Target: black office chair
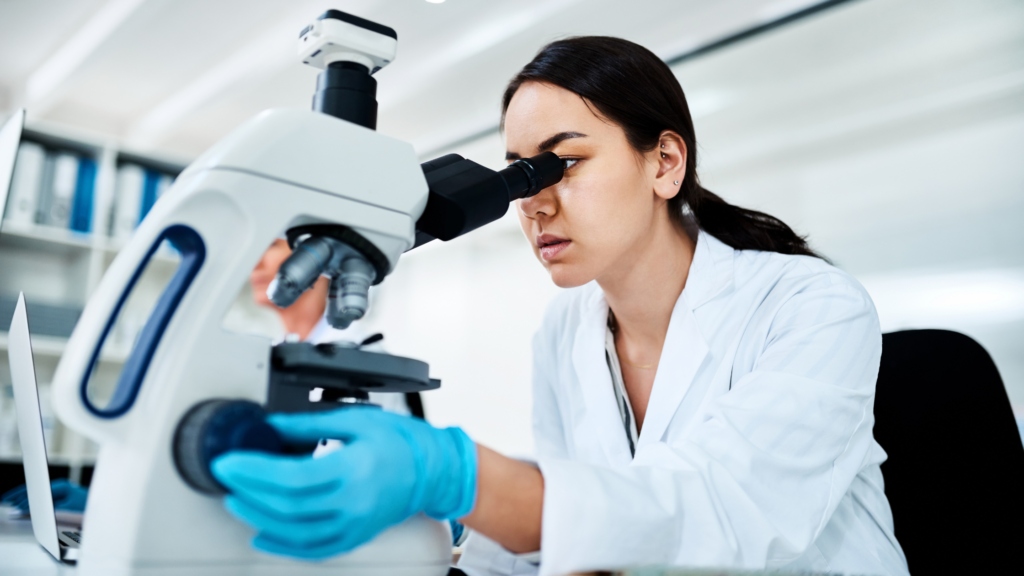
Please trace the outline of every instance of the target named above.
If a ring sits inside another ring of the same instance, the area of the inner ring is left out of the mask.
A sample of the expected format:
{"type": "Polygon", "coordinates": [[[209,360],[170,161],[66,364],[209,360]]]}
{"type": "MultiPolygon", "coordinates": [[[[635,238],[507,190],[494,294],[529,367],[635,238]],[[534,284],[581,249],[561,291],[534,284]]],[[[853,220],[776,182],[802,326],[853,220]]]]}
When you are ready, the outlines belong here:
{"type": "Polygon", "coordinates": [[[998,573],[1024,573],[1024,448],[1001,378],[990,356],[977,342],[962,334],[941,330],[913,330],[885,334],[876,394],[874,436],[890,457],[881,467],[887,496],[893,511],[895,534],[905,552],[911,574],[998,573]]]}

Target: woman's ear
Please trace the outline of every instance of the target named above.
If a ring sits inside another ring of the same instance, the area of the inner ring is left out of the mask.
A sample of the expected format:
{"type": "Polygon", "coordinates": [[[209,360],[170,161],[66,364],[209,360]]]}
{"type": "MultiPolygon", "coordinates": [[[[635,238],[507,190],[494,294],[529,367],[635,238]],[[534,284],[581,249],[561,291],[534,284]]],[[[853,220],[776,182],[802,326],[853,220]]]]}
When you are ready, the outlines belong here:
{"type": "Polygon", "coordinates": [[[678,134],[672,131],[665,131],[660,135],[658,146],[654,152],[657,156],[658,168],[654,183],[654,194],[666,200],[672,198],[678,194],[686,173],[687,149],[684,141],[678,134]]]}

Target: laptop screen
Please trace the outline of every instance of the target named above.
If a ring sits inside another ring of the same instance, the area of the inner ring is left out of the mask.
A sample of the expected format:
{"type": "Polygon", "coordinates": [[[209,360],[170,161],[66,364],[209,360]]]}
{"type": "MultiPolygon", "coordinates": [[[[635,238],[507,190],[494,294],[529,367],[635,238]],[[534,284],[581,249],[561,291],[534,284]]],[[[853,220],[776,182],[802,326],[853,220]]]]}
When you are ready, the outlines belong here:
{"type": "Polygon", "coordinates": [[[52,495],[50,489],[50,481],[45,441],[24,294],[19,297],[9,332],[8,354],[13,386],[25,477],[34,534],[38,542],[57,560],[61,559],[56,520],[52,495]]]}

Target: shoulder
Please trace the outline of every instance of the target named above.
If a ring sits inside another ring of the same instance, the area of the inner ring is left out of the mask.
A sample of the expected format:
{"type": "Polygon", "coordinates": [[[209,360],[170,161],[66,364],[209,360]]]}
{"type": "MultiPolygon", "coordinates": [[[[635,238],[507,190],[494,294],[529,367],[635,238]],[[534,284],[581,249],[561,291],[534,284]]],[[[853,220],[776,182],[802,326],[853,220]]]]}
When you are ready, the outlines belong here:
{"type": "Polygon", "coordinates": [[[826,333],[837,329],[873,340],[881,333],[876,309],[870,295],[854,277],[820,258],[758,251],[738,250],[735,254],[735,296],[747,303],[751,325],[761,327],[747,334],[758,340],[766,336],[769,342],[781,335],[792,334],[810,335],[826,333]]]}
{"type": "Polygon", "coordinates": [[[802,255],[794,255],[748,250],[735,250],[735,286],[748,286],[757,289],[768,297],[784,298],[810,292],[844,294],[851,298],[861,301],[866,305],[871,305],[871,298],[861,284],[851,275],[820,258],[802,255]]]}

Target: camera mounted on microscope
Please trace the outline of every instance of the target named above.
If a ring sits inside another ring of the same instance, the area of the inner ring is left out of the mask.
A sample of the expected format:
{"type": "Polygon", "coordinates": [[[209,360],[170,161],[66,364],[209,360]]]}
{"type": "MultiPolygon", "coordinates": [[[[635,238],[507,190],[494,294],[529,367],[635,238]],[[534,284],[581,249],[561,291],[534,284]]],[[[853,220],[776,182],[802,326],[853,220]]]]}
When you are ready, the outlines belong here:
{"type": "Polygon", "coordinates": [[[397,32],[392,28],[333,9],[327,11],[314,22],[303,29],[299,37],[299,54],[303,62],[321,70],[313,100],[313,109],[374,130],[377,116],[376,81],[372,75],[395,59],[397,48],[397,32]]]}

